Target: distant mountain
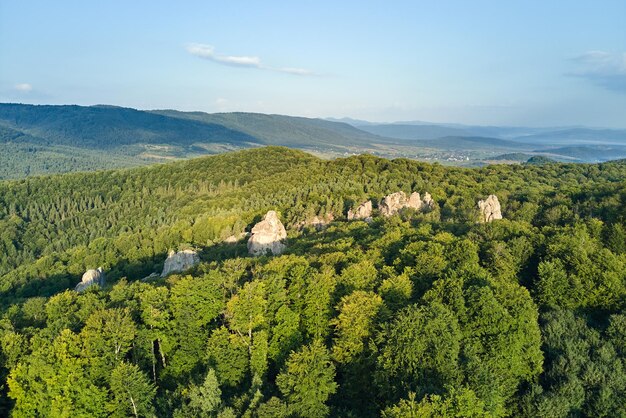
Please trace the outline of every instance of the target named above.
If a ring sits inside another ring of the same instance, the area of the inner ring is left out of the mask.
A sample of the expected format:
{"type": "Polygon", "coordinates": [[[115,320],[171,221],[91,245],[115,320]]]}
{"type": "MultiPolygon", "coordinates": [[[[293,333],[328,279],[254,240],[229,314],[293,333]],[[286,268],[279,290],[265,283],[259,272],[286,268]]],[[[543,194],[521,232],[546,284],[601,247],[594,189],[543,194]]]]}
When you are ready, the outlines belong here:
{"type": "Polygon", "coordinates": [[[315,153],[319,156],[330,157],[367,153],[388,158],[411,158],[455,164],[473,165],[492,160],[498,154],[522,152],[545,155],[558,160],[599,161],[626,157],[619,144],[626,144],[626,130],[594,129],[576,127],[564,129],[479,126],[412,121],[404,123],[378,124],[347,118],[335,120],[240,112],[226,113],[183,112],[174,110],[145,111],[108,105],[85,106],[67,105],[35,105],[0,103],[0,179],[55,173],[128,167],[267,145],[287,146],[315,153]]]}
{"type": "Polygon", "coordinates": [[[616,146],[598,145],[594,146],[590,145],[584,146],[571,146],[545,149],[539,150],[544,154],[551,156],[564,156],[569,157],[586,162],[601,162],[626,158],[626,146],[614,145],[616,146]]]}
{"type": "Polygon", "coordinates": [[[381,125],[365,125],[359,126],[359,129],[381,136],[406,140],[433,139],[449,136],[473,136],[472,132],[469,130],[449,127],[436,125],[415,125],[393,124],[383,124],[381,125]]]}
{"type": "Polygon", "coordinates": [[[537,134],[556,130],[564,128],[544,128],[522,127],[500,126],[490,126],[468,125],[453,123],[438,123],[419,121],[406,121],[380,124],[344,118],[340,120],[366,131],[380,135],[401,139],[432,139],[443,136],[473,136],[492,137],[504,139],[513,139],[520,136],[537,134]]]}
{"type": "Polygon", "coordinates": [[[209,114],[201,112],[181,112],[170,110],[146,111],[106,105],[88,106],[71,106],[0,104],[0,178],[18,178],[31,175],[125,167],[267,145],[282,145],[316,152],[330,156],[368,152],[384,153],[384,147],[376,144],[392,144],[398,140],[378,136],[358,129],[348,124],[308,118],[248,113],[229,113],[209,114]]]}
{"type": "Polygon", "coordinates": [[[184,121],[179,119],[133,109],[109,106],[45,106],[14,104],[0,104],[0,125],[46,140],[48,144],[100,149],[105,149],[136,144],[163,144],[188,146],[196,142],[224,142],[242,145],[249,143],[260,143],[257,139],[250,135],[230,129],[218,124],[184,121]]]}
{"type": "Polygon", "coordinates": [[[340,118],[326,117],[328,118],[324,118],[324,120],[335,122],[346,123],[359,128],[363,126],[378,125],[380,123],[367,121],[365,120],[355,119],[347,117],[340,118]]]}
{"type": "Polygon", "coordinates": [[[391,138],[384,138],[356,128],[350,124],[310,118],[237,112],[208,114],[203,112],[183,112],[172,110],[155,110],[150,113],[181,119],[220,125],[244,133],[253,137],[259,142],[266,145],[280,145],[307,149],[323,147],[343,148],[347,146],[364,146],[382,142],[389,142],[391,138]]]}
{"type": "Polygon", "coordinates": [[[522,142],[536,144],[559,144],[563,145],[602,144],[611,144],[626,145],[626,130],[608,129],[576,128],[556,130],[516,137],[515,140],[522,142]]]}

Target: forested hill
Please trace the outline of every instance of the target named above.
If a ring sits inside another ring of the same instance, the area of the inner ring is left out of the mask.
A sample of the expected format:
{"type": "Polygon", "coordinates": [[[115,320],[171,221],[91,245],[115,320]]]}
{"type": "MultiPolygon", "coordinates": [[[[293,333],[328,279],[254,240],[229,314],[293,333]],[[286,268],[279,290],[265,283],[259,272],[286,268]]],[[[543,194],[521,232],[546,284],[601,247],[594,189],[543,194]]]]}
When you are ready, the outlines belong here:
{"type": "Polygon", "coordinates": [[[135,144],[157,144],[190,145],[196,142],[229,142],[233,143],[258,142],[254,137],[227,128],[221,125],[182,120],[128,108],[109,106],[59,106],[8,104],[0,104],[0,123],[10,128],[22,131],[42,139],[49,145],[59,145],[108,150],[135,144]]]}
{"type": "Polygon", "coordinates": [[[267,145],[286,145],[327,155],[337,155],[375,150],[375,143],[394,141],[361,131],[347,124],[308,118],[247,113],[208,114],[200,112],[148,111],[112,106],[61,106],[0,103],[0,178],[19,178],[32,175],[129,167],[267,145]]]}
{"type": "Polygon", "coordinates": [[[377,417],[508,416],[539,417],[626,416],[626,163],[492,165],[474,169],[447,167],[403,159],[389,160],[365,155],[328,161],[283,147],[265,147],[160,165],[92,173],[79,173],[0,182],[0,344],[1,414],[18,417],[61,416],[377,417]],[[244,234],[269,210],[276,210],[288,233],[284,255],[249,257],[244,234]],[[426,212],[407,209],[386,218],[376,209],[384,196],[397,191],[431,193],[434,203],[426,212]],[[201,262],[187,272],[142,280],[161,268],[169,250],[197,249],[201,262]],[[478,224],[477,202],[494,193],[499,198],[504,219],[478,224]],[[99,267],[106,273],[106,286],[73,291],[85,270],[99,267]],[[347,211],[370,199],[374,205],[373,221],[347,220],[347,211]],[[321,230],[307,225],[315,216],[326,219],[334,219],[321,230]]]}
{"type": "Polygon", "coordinates": [[[367,133],[365,126],[355,126],[342,122],[312,118],[239,112],[225,113],[184,112],[173,110],[140,110],[115,106],[37,105],[0,103],[0,179],[15,179],[39,175],[132,167],[270,145],[287,146],[303,150],[325,158],[334,158],[365,153],[390,158],[402,157],[460,165],[473,166],[491,162],[501,154],[526,153],[530,156],[541,155],[558,161],[589,162],[603,161],[626,157],[626,146],[620,142],[621,130],[582,130],[582,139],[574,141],[575,147],[564,146],[563,138],[575,138],[578,131],[559,131],[553,144],[544,131],[543,141],[490,137],[497,132],[516,132],[517,128],[475,127],[471,131],[434,126],[385,125],[394,133],[398,129],[422,134],[410,137],[401,133],[392,138],[378,135],[376,130],[367,133]],[[591,141],[593,131],[602,138],[591,141]]]}
{"type": "Polygon", "coordinates": [[[151,112],[181,119],[197,121],[213,124],[219,124],[234,130],[245,133],[256,138],[265,145],[280,145],[307,149],[325,149],[329,148],[346,149],[351,146],[366,147],[376,143],[387,142],[398,142],[391,139],[369,133],[356,128],[346,123],[330,121],[320,119],[288,116],[238,112],[209,114],[202,112],[183,112],[172,110],[160,110],[151,112]]]}

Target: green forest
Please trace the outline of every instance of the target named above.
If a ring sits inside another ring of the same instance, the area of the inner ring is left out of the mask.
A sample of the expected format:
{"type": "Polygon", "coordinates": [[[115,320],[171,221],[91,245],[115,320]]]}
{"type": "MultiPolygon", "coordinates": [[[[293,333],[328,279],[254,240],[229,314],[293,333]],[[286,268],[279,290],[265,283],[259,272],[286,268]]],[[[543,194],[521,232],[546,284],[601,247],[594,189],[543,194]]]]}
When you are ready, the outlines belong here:
{"type": "Polygon", "coordinates": [[[527,164],[459,168],[402,159],[389,160],[368,155],[328,160],[283,147],[264,147],[159,165],[0,181],[0,415],[18,417],[388,417],[626,417],[626,160],[594,164],[567,164],[544,161],[527,164]],[[283,255],[248,256],[245,237],[232,244],[226,239],[250,231],[268,210],[277,210],[288,234],[283,255]],[[373,211],[373,221],[347,220],[346,212],[371,198],[375,209],[383,197],[396,191],[430,193],[436,203],[427,213],[408,209],[386,218],[373,211]],[[189,271],[158,278],[169,250],[197,249],[201,262],[189,271]],[[502,206],[503,219],[480,224],[477,201],[495,193],[502,206]],[[77,293],[74,288],[86,270],[100,267],[106,272],[106,284],[77,293]],[[334,216],[334,220],[321,230],[306,225],[314,216],[334,216]]]}

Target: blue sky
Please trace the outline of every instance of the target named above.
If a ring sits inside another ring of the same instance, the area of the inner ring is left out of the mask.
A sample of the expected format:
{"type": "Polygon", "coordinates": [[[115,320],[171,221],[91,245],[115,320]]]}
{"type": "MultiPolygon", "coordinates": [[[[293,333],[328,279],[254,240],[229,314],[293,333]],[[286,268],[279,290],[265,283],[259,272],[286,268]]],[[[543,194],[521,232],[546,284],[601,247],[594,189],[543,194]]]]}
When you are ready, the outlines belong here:
{"type": "Polygon", "coordinates": [[[0,0],[0,101],[60,104],[112,104],[146,109],[165,108],[208,111],[247,111],[319,117],[349,117],[380,121],[414,120],[483,124],[546,126],[571,125],[626,127],[626,1],[614,1],[341,1],[130,1],[0,0]]]}

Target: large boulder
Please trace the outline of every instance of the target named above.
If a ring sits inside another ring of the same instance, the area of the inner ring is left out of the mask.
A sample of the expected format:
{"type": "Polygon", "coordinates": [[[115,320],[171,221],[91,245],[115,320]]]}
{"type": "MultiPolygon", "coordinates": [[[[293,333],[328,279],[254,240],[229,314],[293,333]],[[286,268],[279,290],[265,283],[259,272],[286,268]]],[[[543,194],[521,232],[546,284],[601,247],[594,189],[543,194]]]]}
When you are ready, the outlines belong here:
{"type": "Polygon", "coordinates": [[[172,250],[169,251],[167,259],[166,258],[161,276],[162,278],[172,273],[177,273],[185,271],[193,267],[201,261],[196,251],[189,249],[181,251],[175,252],[172,250]]]}
{"type": "Polygon", "coordinates": [[[285,247],[284,240],[288,237],[285,229],[278,217],[276,212],[272,210],[267,212],[262,221],[258,223],[252,228],[250,238],[247,244],[249,254],[256,256],[265,254],[269,251],[275,255],[281,254],[285,247]]]}
{"type": "Polygon", "coordinates": [[[371,220],[372,212],[372,204],[371,200],[369,200],[361,204],[354,210],[350,209],[347,215],[348,220],[362,219],[366,221],[371,220]]]}
{"type": "Polygon", "coordinates": [[[480,212],[479,222],[490,222],[498,219],[502,219],[501,208],[498,198],[494,195],[490,195],[484,200],[480,200],[478,203],[479,212],[480,212]]]}
{"type": "Polygon", "coordinates": [[[76,285],[75,291],[79,292],[83,291],[89,287],[96,285],[102,287],[105,283],[105,275],[103,270],[101,267],[97,269],[89,269],[83,274],[81,282],[76,285]]]}

